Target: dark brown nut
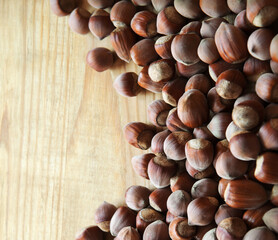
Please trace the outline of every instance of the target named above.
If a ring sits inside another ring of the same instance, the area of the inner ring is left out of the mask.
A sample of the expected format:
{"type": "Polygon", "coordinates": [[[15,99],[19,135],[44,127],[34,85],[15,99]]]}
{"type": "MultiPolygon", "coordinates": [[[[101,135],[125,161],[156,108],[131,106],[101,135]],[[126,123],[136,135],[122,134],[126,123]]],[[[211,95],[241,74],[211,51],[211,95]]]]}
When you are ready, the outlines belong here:
{"type": "Polygon", "coordinates": [[[191,65],[195,64],[200,61],[197,52],[198,47],[201,40],[201,39],[198,34],[192,33],[189,33],[185,34],[180,34],[176,36],[175,37],[171,45],[171,50],[173,57],[176,61],[186,65],[191,65]]]}
{"type": "Polygon", "coordinates": [[[216,31],[222,22],[228,22],[223,18],[218,17],[216,18],[210,18],[202,21],[201,30],[200,28],[200,33],[203,39],[204,38],[214,38],[215,34],[216,31]]]}
{"type": "Polygon", "coordinates": [[[190,133],[190,128],[184,125],[178,117],[177,110],[177,108],[173,108],[169,113],[166,121],[166,125],[168,129],[172,132],[179,131],[189,131],[190,133]]]}
{"type": "Polygon", "coordinates": [[[187,160],[185,164],[186,168],[186,169],[190,176],[198,180],[212,176],[214,173],[215,175],[215,170],[213,166],[211,165],[206,169],[202,171],[199,171],[195,169],[190,165],[188,161],[187,160]]]}
{"type": "Polygon", "coordinates": [[[149,179],[147,171],[147,167],[149,163],[149,162],[155,155],[151,153],[147,153],[147,154],[138,155],[133,157],[131,161],[132,163],[133,168],[136,174],[137,174],[142,177],[146,179],[149,179]]]}
{"type": "Polygon", "coordinates": [[[268,26],[276,20],[278,15],[278,5],[277,1],[273,0],[247,0],[246,11],[247,18],[250,23],[257,27],[263,27],[268,26]]]}
{"type": "Polygon", "coordinates": [[[64,16],[68,15],[75,9],[77,5],[77,1],[75,0],[65,0],[67,1],[59,0],[50,0],[50,7],[54,14],[56,14],[58,16],[64,16]]]}
{"type": "Polygon", "coordinates": [[[129,239],[136,240],[141,240],[141,237],[137,230],[135,228],[128,226],[126,227],[125,227],[120,231],[115,239],[116,240],[131,240],[129,239]]]}
{"type": "Polygon", "coordinates": [[[208,68],[208,65],[201,61],[198,62],[198,63],[188,66],[179,62],[176,63],[178,73],[182,76],[190,78],[188,77],[190,77],[196,74],[206,72],[208,68]]]}
{"type": "Polygon", "coordinates": [[[95,8],[106,8],[110,7],[114,4],[114,0],[87,0],[89,4],[95,8]]]}
{"type": "Polygon", "coordinates": [[[220,181],[218,183],[218,192],[222,199],[223,198],[224,200],[224,195],[226,188],[228,184],[231,180],[224,179],[220,179],[220,181]]]}
{"type": "Polygon", "coordinates": [[[231,114],[228,112],[220,112],[213,116],[213,117],[207,126],[207,127],[214,136],[218,139],[220,139],[220,140],[225,138],[225,133],[228,126],[232,120],[231,114]]]}
{"type": "Polygon", "coordinates": [[[278,34],[276,34],[274,38],[273,36],[273,38],[270,45],[270,51],[271,59],[277,63],[278,61],[278,56],[277,52],[278,46],[278,34]]]}
{"type": "Polygon", "coordinates": [[[276,206],[278,206],[278,184],[274,185],[273,185],[270,198],[271,203],[275,205],[276,206]]]}
{"type": "Polygon", "coordinates": [[[159,57],[155,50],[154,45],[155,44],[154,40],[150,39],[144,39],[134,44],[130,51],[131,57],[134,63],[140,66],[145,66],[158,59],[159,57]]]}
{"type": "Polygon", "coordinates": [[[168,6],[159,12],[157,16],[157,32],[164,35],[174,34],[180,31],[180,30],[184,25],[186,21],[186,19],[179,14],[174,7],[175,6],[168,6]]]}
{"type": "Polygon", "coordinates": [[[270,43],[274,36],[274,34],[270,29],[262,28],[260,29],[258,29],[251,34],[248,39],[247,44],[248,50],[251,55],[256,58],[263,61],[270,60],[271,56],[270,55],[270,43]]]}
{"type": "Polygon", "coordinates": [[[237,15],[234,21],[234,25],[243,31],[249,34],[253,32],[256,28],[256,27],[249,22],[246,16],[246,10],[244,10],[237,14],[237,15]]]}
{"type": "Polygon", "coordinates": [[[246,81],[244,76],[242,72],[238,70],[233,69],[229,69],[221,73],[218,77],[216,83],[216,90],[220,97],[224,98],[225,99],[235,99],[239,97],[243,91],[246,84],[246,81]]]}
{"type": "Polygon", "coordinates": [[[142,236],[147,226],[153,222],[157,221],[158,220],[164,220],[165,217],[162,214],[151,208],[147,208],[140,210],[137,215],[136,220],[136,228],[142,236]]]}
{"type": "Polygon", "coordinates": [[[220,55],[226,62],[235,64],[243,62],[247,59],[248,55],[247,44],[247,38],[244,32],[243,32],[239,29],[233,25],[222,22],[217,30],[215,34],[215,41],[218,51],[220,55]]]}
{"type": "Polygon", "coordinates": [[[71,12],[69,19],[69,25],[72,30],[77,33],[82,34],[87,34],[89,31],[88,22],[89,24],[89,19],[91,14],[86,10],[82,8],[77,8],[71,12]]]}
{"type": "Polygon", "coordinates": [[[213,222],[215,213],[216,212],[219,205],[219,203],[217,199],[213,197],[201,197],[193,200],[189,203],[187,210],[188,220],[188,224],[190,225],[201,226],[205,226],[213,222]]]}
{"type": "Polygon", "coordinates": [[[229,141],[228,143],[227,139],[223,139],[225,140],[218,141],[216,145],[215,144],[215,149],[214,160],[213,165],[215,165],[215,162],[218,157],[224,152],[228,151],[229,149],[229,141]]]}
{"type": "Polygon", "coordinates": [[[224,194],[224,202],[231,207],[239,209],[255,209],[263,205],[268,200],[268,196],[266,191],[264,187],[260,184],[256,182],[249,180],[241,179],[243,180],[233,180],[229,181],[225,189],[224,194]],[[256,189],[256,191],[253,190],[256,189]]]}
{"type": "Polygon", "coordinates": [[[197,51],[198,55],[201,60],[202,61],[208,64],[211,64],[217,61],[220,57],[215,42],[213,38],[205,38],[203,39],[202,39],[198,47],[197,51]]]}
{"type": "Polygon", "coordinates": [[[142,37],[149,38],[151,38],[157,35],[156,24],[156,14],[150,11],[145,10],[143,11],[137,12],[132,19],[130,24],[133,31],[138,35],[142,37]]]}
{"type": "Polygon", "coordinates": [[[158,12],[159,12],[169,5],[171,5],[173,2],[173,0],[151,0],[153,6],[157,13],[158,12]]]}
{"type": "Polygon", "coordinates": [[[167,208],[173,215],[178,216],[186,216],[187,212],[187,207],[191,200],[191,196],[185,191],[181,190],[178,190],[174,192],[168,197],[167,204],[167,208]]]}
{"type": "Polygon", "coordinates": [[[136,13],[136,7],[131,2],[124,0],[123,0],[114,4],[112,8],[111,7],[110,18],[113,23],[115,27],[129,26],[131,21],[131,20],[136,13]]]}
{"type": "Polygon", "coordinates": [[[278,184],[278,166],[277,162],[278,154],[277,152],[264,152],[262,155],[258,156],[257,160],[256,161],[256,167],[254,175],[255,175],[256,179],[260,181],[261,182],[269,184],[278,184]]]}
{"type": "Polygon", "coordinates": [[[195,181],[187,172],[188,171],[184,171],[180,173],[179,173],[175,176],[170,179],[170,185],[172,192],[174,192],[178,190],[183,190],[187,192],[190,192],[193,185],[195,181]]]}
{"type": "Polygon", "coordinates": [[[152,138],[151,147],[151,151],[156,154],[162,154],[163,156],[164,152],[163,148],[164,142],[167,137],[171,132],[169,130],[166,130],[162,131],[158,133],[152,138]]]}
{"type": "Polygon", "coordinates": [[[155,100],[149,104],[147,109],[148,117],[149,121],[156,126],[161,127],[166,126],[166,121],[169,111],[173,108],[163,100],[155,100]]]}
{"type": "Polygon", "coordinates": [[[211,17],[219,17],[227,15],[230,11],[229,6],[228,8],[227,1],[225,0],[200,0],[199,4],[202,11],[206,14],[211,17]]]}
{"type": "Polygon", "coordinates": [[[148,70],[148,74],[152,81],[157,82],[167,82],[173,78],[175,73],[175,66],[173,61],[168,59],[160,59],[150,64],[148,70]]]}
{"type": "Polygon", "coordinates": [[[124,127],[124,135],[128,143],[139,149],[147,150],[151,145],[151,141],[153,137],[156,133],[156,129],[154,126],[150,125],[140,122],[131,122],[124,127]]]}
{"type": "MultiPolygon", "coordinates": [[[[195,33],[196,34],[200,36],[200,31],[202,24],[202,22],[200,21],[194,21],[190,22],[184,26],[181,30],[179,34],[195,33]]],[[[188,0],[190,1],[192,0],[188,0]]]]}
{"type": "Polygon", "coordinates": [[[161,58],[166,59],[172,59],[173,57],[171,51],[171,44],[175,36],[176,35],[168,35],[166,36],[162,36],[157,39],[154,46],[157,53],[161,58]]]}
{"type": "Polygon", "coordinates": [[[158,220],[148,225],[144,232],[143,236],[143,240],[170,240],[169,234],[168,231],[168,225],[162,221],[160,220],[158,220]]]}
{"type": "Polygon", "coordinates": [[[95,226],[91,226],[86,228],[85,228],[80,231],[80,232],[76,234],[75,240],[104,240],[104,234],[100,229],[99,227],[95,226]]]}
{"type": "Polygon", "coordinates": [[[195,235],[197,230],[196,226],[190,226],[189,227],[187,218],[181,217],[175,217],[171,222],[169,226],[169,233],[172,240],[185,240],[190,239],[195,235]]]}
{"type": "Polygon", "coordinates": [[[148,175],[151,182],[156,188],[162,188],[166,187],[170,185],[170,179],[176,174],[177,170],[177,166],[175,162],[167,159],[168,158],[160,156],[162,157],[155,156],[157,157],[152,158],[149,163],[148,166],[148,175]]]}
{"type": "Polygon", "coordinates": [[[255,89],[258,96],[265,101],[268,102],[278,103],[278,76],[277,74],[269,73],[265,73],[259,77],[256,83],[255,89]]]}
{"type": "Polygon", "coordinates": [[[148,66],[143,67],[143,68],[139,74],[138,79],[138,84],[143,88],[154,93],[158,93],[161,92],[165,84],[165,82],[156,82],[152,81],[148,74],[148,70],[149,66],[148,66]]]}
{"type": "Polygon", "coordinates": [[[194,137],[197,139],[202,138],[200,139],[205,139],[213,143],[215,143],[217,140],[206,126],[202,126],[204,127],[200,127],[194,128],[193,133],[194,137]]]}
{"type": "Polygon", "coordinates": [[[237,14],[244,10],[245,10],[246,6],[246,0],[227,0],[227,4],[231,11],[237,14]]]}
{"type": "Polygon", "coordinates": [[[233,136],[230,140],[230,150],[233,155],[237,158],[241,160],[247,161],[254,160],[256,159],[261,150],[261,145],[258,137],[255,133],[247,132],[242,132],[238,134],[233,136]]]}
{"type": "Polygon", "coordinates": [[[103,202],[97,209],[94,216],[95,216],[95,221],[97,225],[101,230],[105,232],[109,232],[110,228],[110,221],[117,209],[114,205],[106,202],[103,202]]]}
{"type": "Polygon", "coordinates": [[[149,195],[151,194],[151,190],[143,186],[142,186],[135,185],[128,188],[125,193],[125,201],[128,207],[133,210],[138,211],[142,209],[147,207],[149,204],[149,195]]]}
{"type": "Polygon", "coordinates": [[[218,188],[218,182],[212,179],[208,178],[204,178],[199,180],[194,183],[191,189],[191,194],[192,198],[207,197],[213,197],[217,198],[219,197],[218,188]]]}
{"type": "Polygon", "coordinates": [[[215,221],[217,225],[223,220],[230,217],[237,217],[242,218],[243,214],[243,210],[232,208],[226,204],[221,204],[223,205],[220,205],[216,213],[215,214],[215,221]]]}
{"type": "Polygon", "coordinates": [[[210,89],[207,95],[207,98],[210,109],[212,111],[215,113],[217,113],[231,110],[233,107],[234,100],[229,99],[225,99],[219,96],[217,92],[215,87],[214,87],[210,89]]]}
{"type": "Polygon", "coordinates": [[[151,0],[132,0],[133,4],[135,4],[137,6],[147,6],[151,4],[151,0]]]}
{"type": "Polygon", "coordinates": [[[246,233],[247,232],[247,228],[243,220],[237,217],[231,217],[225,219],[220,222],[216,230],[216,235],[218,240],[227,240],[242,239],[246,233]]]}
{"type": "Polygon", "coordinates": [[[136,97],[141,90],[141,88],[138,84],[138,76],[136,73],[132,72],[127,72],[119,75],[115,80],[113,84],[113,86],[119,94],[125,97],[136,97]]]}
{"type": "Polygon", "coordinates": [[[263,220],[265,224],[270,230],[276,232],[274,233],[278,233],[278,222],[277,224],[278,216],[278,208],[272,208],[272,209],[266,212],[263,217],[263,220]]]}
{"type": "Polygon", "coordinates": [[[268,104],[265,108],[265,121],[268,121],[274,118],[278,118],[278,104],[270,103],[272,104],[268,104]]]}
{"type": "Polygon", "coordinates": [[[96,37],[101,40],[108,36],[114,29],[115,28],[111,22],[109,13],[104,10],[100,9],[97,9],[91,16],[89,20],[89,28],[92,34],[96,37]]]}
{"type": "Polygon", "coordinates": [[[250,210],[245,211],[242,218],[243,218],[244,221],[249,228],[255,228],[260,226],[264,226],[265,225],[262,218],[263,218],[263,215],[269,210],[273,208],[273,205],[268,202],[264,205],[258,208],[250,210]]]}
{"type": "Polygon", "coordinates": [[[112,217],[110,223],[110,232],[112,236],[117,236],[118,233],[125,227],[130,226],[135,228],[136,224],[136,214],[131,210],[127,207],[123,206],[118,208],[112,217]]]}
{"type": "Polygon", "coordinates": [[[88,65],[95,70],[99,72],[102,72],[108,69],[113,65],[114,61],[113,52],[106,48],[98,47],[99,48],[95,48],[88,52],[86,59],[88,65]]]}
{"type": "Polygon", "coordinates": [[[167,200],[171,193],[172,193],[169,187],[166,188],[156,189],[150,194],[149,198],[150,206],[156,210],[157,211],[162,212],[166,212],[167,210],[167,200]]]}
{"type": "Polygon", "coordinates": [[[174,107],[176,107],[179,99],[183,94],[186,83],[186,79],[181,77],[177,78],[172,81],[166,83],[162,90],[162,96],[164,101],[174,107]]]}
{"type": "Polygon", "coordinates": [[[188,132],[178,131],[177,132],[173,132],[167,136],[167,137],[164,142],[164,148],[163,146],[164,152],[168,158],[172,159],[177,161],[185,159],[185,146],[187,142],[191,139],[192,139],[192,134],[188,132]]]}
{"type": "Polygon", "coordinates": [[[268,229],[267,227],[263,226],[262,227],[258,227],[250,230],[246,233],[243,239],[244,240],[257,240],[262,239],[275,240],[276,238],[273,232],[268,229]]]}
{"type": "Polygon", "coordinates": [[[247,79],[252,82],[256,82],[257,80],[260,76],[261,75],[268,72],[271,72],[269,61],[262,61],[258,59],[251,57],[250,57],[244,62],[243,72],[247,79]]]}
{"type": "Polygon", "coordinates": [[[186,18],[193,19],[198,19],[202,17],[203,15],[203,13],[199,5],[199,2],[195,0],[174,0],[174,6],[177,11],[183,16],[186,18]]]}
{"type": "Polygon", "coordinates": [[[198,226],[196,236],[195,234],[194,240],[196,239],[197,240],[206,240],[204,239],[203,239],[205,234],[209,231],[213,229],[216,229],[217,226],[214,221],[208,225],[204,226],[198,226]]]}
{"type": "Polygon", "coordinates": [[[131,58],[130,54],[130,50],[135,43],[136,39],[135,40],[135,35],[132,30],[128,27],[121,27],[117,28],[110,34],[111,44],[119,58],[126,62],[129,62],[131,58]]]}
{"type": "Polygon", "coordinates": [[[179,119],[188,127],[193,128],[202,126],[202,125],[208,121],[209,113],[209,111],[207,102],[206,98],[204,94],[198,90],[193,89],[184,93],[180,99],[179,100],[177,110],[179,119]]]}
{"type": "Polygon", "coordinates": [[[258,135],[259,135],[260,141],[261,142],[264,149],[278,151],[278,118],[273,118],[275,119],[270,119],[270,120],[266,122],[260,127],[258,135]]]}

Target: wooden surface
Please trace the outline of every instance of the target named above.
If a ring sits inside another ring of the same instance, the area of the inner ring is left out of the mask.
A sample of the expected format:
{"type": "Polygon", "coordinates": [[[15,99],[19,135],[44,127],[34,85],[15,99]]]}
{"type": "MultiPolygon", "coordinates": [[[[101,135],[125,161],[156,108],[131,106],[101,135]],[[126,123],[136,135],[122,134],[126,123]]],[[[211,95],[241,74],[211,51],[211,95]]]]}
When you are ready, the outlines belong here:
{"type": "Polygon", "coordinates": [[[148,182],[136,176],[133,172],[130,161],[131,157],[142,152],[129,146],[123,138],[122,129],[125,124],[131,121],[147,121],[146,105],[159,96],[143,92],[137,98],[127,99],[116,94],[112,86],[113,79],[122,72],[139,70],[132,64],[127,65],[117,61],[113,69],[104,73],[97,73],[85,65],[85,58],[87,51],[96,46],[109,46],[109,38],[100,43],[90,35],[82,36],[75,34],[68,28],[67,17],[59,18],[50,12],[48,0],[39,1],[35,0],[0,0],[0,29],[1,33],[0,50],[0,154],[0,240],[39,240],[74,239],[75,233],[81,228],[94,223],[94,211],[103,200],[119,205],[124,203],[124,190],[132,184],[143,184],[148,186],[148,182]]]}

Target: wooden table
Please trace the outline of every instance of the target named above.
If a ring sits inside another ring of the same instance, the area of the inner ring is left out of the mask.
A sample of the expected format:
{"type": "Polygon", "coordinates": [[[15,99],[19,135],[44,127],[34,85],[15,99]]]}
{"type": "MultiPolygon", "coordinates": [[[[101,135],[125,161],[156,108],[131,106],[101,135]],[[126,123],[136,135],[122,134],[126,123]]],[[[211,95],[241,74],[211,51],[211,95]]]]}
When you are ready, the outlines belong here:
{"type": "Polygon", "coordinates": [[[124,71],[139,71],[132,62],[128,65],[118,60],[111,71],[98,73],[86,66],[85,59],[88,50],[97,46],[110,46],[109,38],[101,42],[95,39],[91,35],[81,36],[72,32],[67,25],[67,17],[59,18],[50,12],[49,0],[1,0],[0,5],[0,29],[1,33],[0,50],[1,55],[0,60],[0,127],[0,240],[37,240],[74,239],[76,232],[81,228],[94,223],[94,210],[105,200],[119,206],[124,203],[124,193],[126,188],[134,184],[141,184],[149,186],[148,182],[134,174],[130,161],[132,156],[143,152],[128,145],[124,139],[122,129],[125,124],[132,121],[147,121],[146,111],[147,105],[160,95],[143,92],[136,98],[127,99],[116,94],[112,86],[113,79],[124,71]]]}

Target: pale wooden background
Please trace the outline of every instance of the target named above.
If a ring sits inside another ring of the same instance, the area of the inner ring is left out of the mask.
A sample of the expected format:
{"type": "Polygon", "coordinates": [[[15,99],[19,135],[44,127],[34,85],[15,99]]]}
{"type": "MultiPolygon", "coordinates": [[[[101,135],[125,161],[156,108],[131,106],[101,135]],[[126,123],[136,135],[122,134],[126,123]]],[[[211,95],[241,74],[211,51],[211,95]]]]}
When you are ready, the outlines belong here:
{"type": "Polygon", "coordinates": [[[130,161],[131,156],[142,153],[128,145],[123,138],[122,129],[125,124],[131,121],[147,121],[146,105],[159,96],[143,92],[137,98],[127,99],[116,94],[112,86],[113,79],[121,72],[139,70],[132,64],[126,65],[118,61],[112,70],[104,73],[97,73],[85,65],[85,57],[88,50],[96,46],[109,46],[109,38],[100,43],[91,36],[80,36],[72,32],[67,25],[67,18],[58,18],[50,12],[48,0],[0,0],[0,85],[0,232],[1,240],[39,240],[73,239],[77,230],[83,227],[94,223],[93,215],[96,208],[104,200],[120,205],[124,203],[124,190],[132,184],[143,184],[149,186],[148,182],[136,176],[133,172],[130,161]]]}

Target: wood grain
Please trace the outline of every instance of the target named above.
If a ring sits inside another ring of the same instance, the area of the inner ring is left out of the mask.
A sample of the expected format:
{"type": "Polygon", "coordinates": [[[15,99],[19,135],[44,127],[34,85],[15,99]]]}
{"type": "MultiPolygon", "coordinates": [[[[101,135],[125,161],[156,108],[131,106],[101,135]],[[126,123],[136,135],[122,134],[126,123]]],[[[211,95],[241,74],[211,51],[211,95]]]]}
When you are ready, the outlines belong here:
{"type": "Polygon", "coordinates": [[[109,39],[99,42],[90,35],[80,36],[72,32],[67,26],[67,17],[59,18],[50,12],[48,0],[41,1],[31,0],[2,0],[0,4],[0,29],[1,33],[0,50],[1,54],[0,63],[0,162],[0,235],[2,240],[74,239],[75,233],[81,228],[94,223],[94,211],[103,200],[119,205],[124,204],[124,191],[129,185],[138,184],[150,186],[148,182],[136,176],[133,172],[130,162],[131,157],[142,152],[129,146],[123,138],[122,127],[130,121],[142,121],[147,122],[146,109],[147,104],[161,96],[143,92],[136,98],[127,99],[116,94],[112,86],[113,79],[119,74],[125,71],[139,71],[133,63],[127,65],[117,61],[112,70],[100,74],[86,66],[85,59],[87,51],[96,46],[110,46],[109,39]]]}

